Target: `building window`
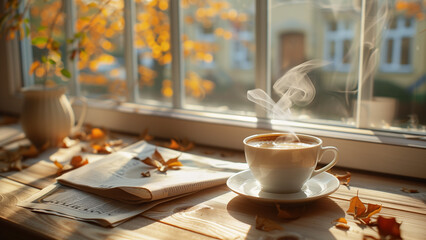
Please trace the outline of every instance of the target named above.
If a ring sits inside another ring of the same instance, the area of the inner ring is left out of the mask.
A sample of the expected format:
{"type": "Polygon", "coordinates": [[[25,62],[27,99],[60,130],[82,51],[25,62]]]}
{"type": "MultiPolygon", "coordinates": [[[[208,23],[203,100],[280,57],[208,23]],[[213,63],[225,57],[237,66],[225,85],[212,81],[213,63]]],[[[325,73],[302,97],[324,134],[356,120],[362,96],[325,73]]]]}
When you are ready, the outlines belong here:
{"type": "Polygon", "coordinates": [[[324,50],[324,55],[326,60],[330,62],[330,66],[329,64],[326,69],[341,72],[348,72],[350,69],[351,56],[349,50],[352,45],[352,41],[354,38],[354,24],[347,20],[339,20],[337,21],[329,21],[326,25],[325,33],[324,50]]]}
{"type": "Polygon", "coordinates": [[[413,55],[414,38],[416,31],[416,20],[412,17],[407,18],[406,16],[398,16],[390,21],[390,22],[383,34],[383,39],[380,63],[380,70],[384,72],[391,72],[398,73],[411,72],[413,69],[412,59],[413,55]]]}

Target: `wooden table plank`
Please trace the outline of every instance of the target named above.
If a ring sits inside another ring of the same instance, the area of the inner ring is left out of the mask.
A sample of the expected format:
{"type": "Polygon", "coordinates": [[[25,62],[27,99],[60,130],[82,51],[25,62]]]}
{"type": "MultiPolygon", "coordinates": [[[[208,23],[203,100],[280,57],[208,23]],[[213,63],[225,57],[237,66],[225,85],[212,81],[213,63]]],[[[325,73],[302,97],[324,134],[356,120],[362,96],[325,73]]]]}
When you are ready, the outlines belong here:
{"type": "MultiPolygon", "coordinates": [[[[297,234],[307,238],[318,239],[362,239],[362,234],[378,235],[373,229],[369,228],[362,229],[353,218],[345,213],[349,206],[349,200],[337,197],[324,198],[306,205],[306,209],[300,218],[290,221],[284,221],[277,218],[277,212],[275,206],[261,204],[248,200],[229,191],[226,186],[222,186],[208,190],[158,206],[142,214],[143,215],[162,222],[225,239],[243,238],[254,239],[267,236],[274,238],[288,234],[297,234]],[[276,221],[284,227],[284,231],[265,232],[255,229],[255,215],[263,216],[276,221]],[[340,217],[346,217],[351,228],[348,232],[335,228],[333,221],[340,217]]],[[[426,236],[426,231],[423,226],[426,221],[426,214],[401,210],[393,206],[389,209],[384,203],[381,215],[394,217],[403,222],[401,229],[404,239],[420,239],[426,236]]],[[[380,199],[380,194],[377,194],[376,200],[380,199]]],[[[356,189],[352,195],[356,195],[356,189]]]]}
{"type": "MultiPolygon", "coordinates": [[[[14,181],[0,177],[0,219],[14,225],[23,227],[27,232],[38,234],[38,237],[60,239],[99,239],[103,238],[114,239],[205,239],[212,239],[211,237],[178,228],[143,217],[136,217],[114,228],[105,228],[92,224],[52,215],[33,212],[27,209],[16,206],[17,201],[25,199],[39,190],[14,181]]],[[[8,237],[7,232],[2,231],[2,237],[8,237]]]]}

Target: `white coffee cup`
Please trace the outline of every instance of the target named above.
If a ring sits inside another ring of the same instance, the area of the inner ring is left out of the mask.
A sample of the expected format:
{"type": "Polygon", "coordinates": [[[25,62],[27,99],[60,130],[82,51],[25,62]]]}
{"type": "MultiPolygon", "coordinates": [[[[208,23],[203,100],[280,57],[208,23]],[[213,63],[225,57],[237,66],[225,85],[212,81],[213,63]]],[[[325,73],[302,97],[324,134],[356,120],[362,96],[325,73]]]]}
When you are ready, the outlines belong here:
{"type": "Polygon", "coordinates": [[[263,191],[277,193],[294,193],[300,191],[305,182],[314,176],[330,169],[336,164],[337,160],[338,152],[337,148],[332,146],[322,147],[322,139],[312,136],[299,134],[277,133],[268,133],[264,134],[259,134],[250,136],[244,139],[245,154],[246,160],[251,171],[256,180],[260,183],[263,191]],[[330,163],[320,169],[315,170],[317,164],[328,150],[334,153],[334,157],[330,163]]]}

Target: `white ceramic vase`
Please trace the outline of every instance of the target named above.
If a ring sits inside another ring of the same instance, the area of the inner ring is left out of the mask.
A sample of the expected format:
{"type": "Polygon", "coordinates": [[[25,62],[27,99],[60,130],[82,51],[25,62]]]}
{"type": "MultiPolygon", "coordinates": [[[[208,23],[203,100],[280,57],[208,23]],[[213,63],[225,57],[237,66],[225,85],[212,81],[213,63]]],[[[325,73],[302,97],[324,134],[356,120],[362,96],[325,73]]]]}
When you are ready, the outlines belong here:
{"type": "MultiPolygon", "coordinates": [[[[64,87],[47,88],[34,86],[35,87],[25,88],[23,90],[23,105],[21,115],[21,125],[26,136],[37,148],[46,147],[57,147],[62,141],[62,140],[70,134],[74,126],[75,118],[70,102],[65,94],[66,90],[64,87]]],[[[82,119],[80,120],[77,126],[82,124],[82,119]]]]}

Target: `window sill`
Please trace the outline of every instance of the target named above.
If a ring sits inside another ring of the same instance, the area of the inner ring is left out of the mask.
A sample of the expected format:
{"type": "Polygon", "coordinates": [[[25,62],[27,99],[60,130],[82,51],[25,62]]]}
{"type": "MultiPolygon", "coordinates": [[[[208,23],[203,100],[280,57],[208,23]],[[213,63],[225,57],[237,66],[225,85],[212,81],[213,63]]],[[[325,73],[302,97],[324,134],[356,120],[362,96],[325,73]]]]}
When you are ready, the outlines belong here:
{"type": "MultiPolygon", "coordinates": [[[[367,130],[292,122],[271,123],[265,120],[252,117],[238,116],[215,113],[202,113],[193,111],[154,107],[125,103],[118,105],[114,102],[96,101],[90,100],[89,109],[85,122],[90,124],[128,133],[141,134],[146,128],[150,134],[162,138],[186,138],[198,144],[217,147],[242,150],[243,148],[242,140],[252,134],[271,132],[288,131],[284,126],[291,126],[294,132],[314,135],[322,138],[325,145],[336,146],[339,150],[339,161],[337,166],[419,178],[425,178],[426,166],[424,162],[426,154],[426,142],[421,136],[390,133],[367,130]]],[[[82,108],[78,105],[74,107],[78,113],[82,108]]]]}

